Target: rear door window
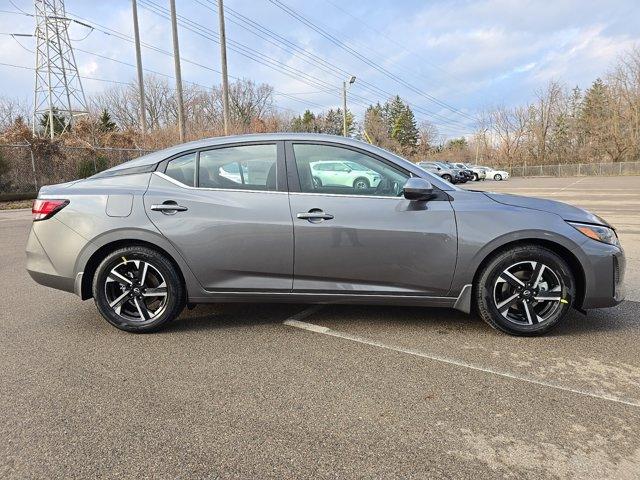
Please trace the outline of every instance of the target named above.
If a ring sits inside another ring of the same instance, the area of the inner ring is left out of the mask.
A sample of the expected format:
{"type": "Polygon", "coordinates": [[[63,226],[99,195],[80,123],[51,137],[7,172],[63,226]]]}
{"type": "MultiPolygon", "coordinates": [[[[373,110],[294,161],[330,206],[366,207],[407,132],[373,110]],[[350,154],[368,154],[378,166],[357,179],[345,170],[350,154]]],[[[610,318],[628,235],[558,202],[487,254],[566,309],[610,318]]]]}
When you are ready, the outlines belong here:
{"type": "Polygon", "coordinates": [[[276,191],[277,187],[277,144],[266,144],[264,145],[248,145],[227,147],[204,151],[200,152],[198,179],[198,186],[205,188],[215,188],[276,191]]]}
{"type": "Polygon", "coordinates": [[[194,152],[173,159],[169,161],[165,170],[166,175],[183,184],[189,186],[195,186],[195,173],[196,153],[194,152]]]}

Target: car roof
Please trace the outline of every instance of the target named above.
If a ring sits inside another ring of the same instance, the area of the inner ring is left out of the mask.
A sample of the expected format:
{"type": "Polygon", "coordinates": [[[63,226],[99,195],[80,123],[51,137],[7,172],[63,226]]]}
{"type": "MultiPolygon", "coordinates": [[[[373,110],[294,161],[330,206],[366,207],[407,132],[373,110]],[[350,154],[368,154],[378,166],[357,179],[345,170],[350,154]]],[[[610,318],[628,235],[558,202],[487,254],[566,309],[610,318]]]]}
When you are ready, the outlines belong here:
{"type": "Polygon", "coordinates": [[[228,136],[212,137],[179,144],[160,150],[152,152],[114,167],[109,170],[116,170],[124,168],[140,167],[157,163],[167,158],[180,153],[195,149],[247,142],[296,140],[301,141],[326,141],[355,146],[363,148],[370,145],[361,141],[345,137],[333,135],[305,133],[292,133],[285,132],[281,133],[252,134],[228,136]]]}
{"type": "MultiPolygon", "coordinates": [[[[334,143],[339,145],[350,146],[366,151],[372,154],[384,157],[393,157],[395,162],[399,165],[414,173],[421,171],[416,164],[389,151],[382,148],[353,138],[334,135],[311,133],[302,133],[283,132],[277,133],[252,134],[206,138],[176,145],[144,155],[101,172],[102,176],[112,174],[119,170],[150,166],[176,155],[198,149],[227,145],[260,142],[287,141],[308,141],[334,143]]],[[[456,186],[438,183],[438,187],[444,190],[457,190],[456,186]]]]}

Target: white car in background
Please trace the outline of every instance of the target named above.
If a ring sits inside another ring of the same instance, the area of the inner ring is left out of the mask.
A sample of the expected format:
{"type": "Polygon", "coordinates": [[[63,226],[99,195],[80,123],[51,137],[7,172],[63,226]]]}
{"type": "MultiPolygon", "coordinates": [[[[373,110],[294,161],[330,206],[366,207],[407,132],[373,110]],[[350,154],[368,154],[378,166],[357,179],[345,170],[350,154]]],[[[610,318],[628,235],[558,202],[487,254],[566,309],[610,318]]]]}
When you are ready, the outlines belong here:
{"type": "Polygon", "coordinates": [[[495,170],[490,167],[488,167],[482,166],[484,167],[479,167],[486,170],[486,179],[490,179],[498,181],[505,180],[509,178],[509,173],[505,171],[499,170],[495,170]]]}
{"type": "Polygon", "coordinates": [[[311,162],[310,166],[315,184],[320,187],[325,186],[340,186],[349,187],[360,190],[372,188],[376,188],[380,182],[380,175],[376,172],[356,162],[339,160],[341,161],[323,161],[311,162]]]}

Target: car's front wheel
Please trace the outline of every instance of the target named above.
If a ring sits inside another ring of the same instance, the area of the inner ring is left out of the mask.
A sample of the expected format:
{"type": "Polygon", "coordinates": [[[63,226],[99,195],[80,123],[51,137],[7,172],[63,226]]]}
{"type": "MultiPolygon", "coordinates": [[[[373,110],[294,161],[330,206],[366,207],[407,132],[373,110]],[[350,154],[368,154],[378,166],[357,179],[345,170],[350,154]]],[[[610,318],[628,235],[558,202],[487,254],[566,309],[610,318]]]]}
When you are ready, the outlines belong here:
{"type": "Polygon", "coordinates": [[[574,276],[566,261],[549,249],[535,245],[516,246],[500,253],[492,258],[481,271],[474,287],[477,310],[483,320],[495,329],[514,335],[541,335],[556,327],[567,313],[573,301],[575,288],[574,276]]]}
{"type": "Polygon", "coordinates": [[[176,318],[185,306],[185,290],[180,276],[175,266],[165,256],[150,248],[139,246],[117,249],[107,256],[98,266],[93,279],[93,296],[98,310],[107,321],[121,330],[140,333],[154,331],[167,322],[176,318]]]}
{"type": "Polygon", "coordinates": [[[477,173],[473,173],[473,181],[479,181],[479,175],[477,173]]]}
{"type": "Polygon", "coordinates": [[[370,184],[368,179],[363,177],[359,177],[354,180],[353,184],[353,188],[357,190],[365,190],[370,188],[370,184]]]}
{"type": "Polygon", "coordinates": [[[499,181],[503,180],[502,179],[502,175],[500,174],[495,174],[494,179],[494,180],[499,181]]]}

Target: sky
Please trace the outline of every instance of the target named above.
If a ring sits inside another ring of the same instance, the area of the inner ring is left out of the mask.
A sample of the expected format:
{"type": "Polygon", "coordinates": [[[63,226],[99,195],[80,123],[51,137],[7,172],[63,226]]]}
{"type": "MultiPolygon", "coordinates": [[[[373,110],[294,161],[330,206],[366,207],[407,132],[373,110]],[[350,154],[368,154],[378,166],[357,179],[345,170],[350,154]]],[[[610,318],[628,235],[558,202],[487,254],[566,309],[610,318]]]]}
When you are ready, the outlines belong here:
{"type": "MultiPolygon", "coordinates": [[[[475,118],[481,110],[499,105],[512,106],[527,102],[552,79],[572,87],[587,88],[596,78],[605,74],[626,50],[640,45],[640,2],[636,0],[537,0],[426,1],[410,0],[373,0],[344,2],[339,0],[225,0],[229,75],[273,85],[277,107],[292,114],[309,109],[316,112],[342,105],[342,81],[352,74],[357,78],[348,91],[349,107],[361,118],[368,103],[383,102],[391,95],[398,94],[413,107],[418,121],[429,120],[448,138],[473,132],[475,118]]],[[[135,81],[135,52],[131,42],[99,31],[110,29],[132,38],[133,32],[130,0],[65,0],[67,15],[97,27],[93,30],[73,23],[69,31],[87,97],[122,82],[135,81]]],[[[178,26],[183,80],[208,87],[220,82],[220,47],[215,41],[219,32],[216,0],[176,0],[178,14],[190,24],[178,26]]],[[[14,12],[34,13],[32,0],[0,0],[0,77],[0,95],[31,101],[34,79],[34,38],[13,38],[6,33],[33,33],[34,18],[14,12]]],[[[138,0],[141,40],[153,48],[142,47],[143,68],[165,75],[173,83],[173,57],[157,50],[172,51],[167,0],[138,0]]]]}

